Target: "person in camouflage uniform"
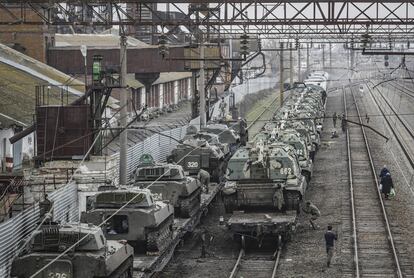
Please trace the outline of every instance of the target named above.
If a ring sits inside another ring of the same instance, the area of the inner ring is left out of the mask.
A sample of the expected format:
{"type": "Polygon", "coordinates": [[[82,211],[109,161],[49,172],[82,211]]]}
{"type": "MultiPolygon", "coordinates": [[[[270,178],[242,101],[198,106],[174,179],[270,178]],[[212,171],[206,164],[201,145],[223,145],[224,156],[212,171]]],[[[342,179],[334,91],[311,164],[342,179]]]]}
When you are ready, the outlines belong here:
{"type": "Polygon", "coordinates": [[[313,229],[316,230],[318,227],[318,225],[313,222],[316,221],[321,214],[318,208],[313,204],[309,201],[307,201],[305,206],[303,207],[302,208],[303,212],[304,212],[309,215],[310,215],[310,217],[309,221],[313,229]]]}

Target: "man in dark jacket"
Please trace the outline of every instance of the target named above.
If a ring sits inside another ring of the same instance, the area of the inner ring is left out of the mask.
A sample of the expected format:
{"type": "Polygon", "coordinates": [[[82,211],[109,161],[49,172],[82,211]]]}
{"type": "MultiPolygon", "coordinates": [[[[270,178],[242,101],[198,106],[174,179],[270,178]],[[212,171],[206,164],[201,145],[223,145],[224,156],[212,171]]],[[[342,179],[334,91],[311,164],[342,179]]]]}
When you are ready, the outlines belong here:
{"type": "Polygon", "coordinates": [[[389,195],[391,191],[392,188],[394,187],[392,179],[390,173],[386,173],[384,177],[382,177],[381,182],[382,187],[381,190],[385,197],[385,199],[389,199],[389,195]]]}
{"type": "Polygon", "coordinates": [[[330,267],[331,260],[333,256],[334,248],[334,243],[336,239],[337,241],[337,236],[335,232],[333,231],[332,230],[332,226],[330,225],[328,225],[327,230],[324,235],[326,244],[327,260],[327,267],[330,267]]]}
{"type": "Polygon", "coordinates": [[[337,114],[335,111],[332,117],[333,123],[334,128],[336,128],[337,114]]]}
{"type": "Polygon", "coordinates": [[[341,123],[342,131],[345,132],[346,132],[347,124],[345,117],[345,115],[343,112],[341,119],[341,123]]]}
{"type": "Polygon", "coordinates": [[[381,179],[388,173],[390,173],[390,171],[388,170],[386,165],[385,164],[381,171],[379,176],[381,179]]]}

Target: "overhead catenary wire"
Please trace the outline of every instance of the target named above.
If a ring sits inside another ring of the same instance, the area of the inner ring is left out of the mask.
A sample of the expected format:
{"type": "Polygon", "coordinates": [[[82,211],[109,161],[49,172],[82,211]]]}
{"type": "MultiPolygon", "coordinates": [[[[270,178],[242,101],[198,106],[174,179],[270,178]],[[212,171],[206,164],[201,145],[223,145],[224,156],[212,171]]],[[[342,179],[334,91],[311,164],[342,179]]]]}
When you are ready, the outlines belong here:
{"type": "MultiPolygon", "coordinates": [[[[74,248],[81,242],[90,236],[93,232],[91,231],[86,234],[80,239],[50,261],[33,274],[30,278],[34,278],[45,270],[45,269],[58,260],[71,250],[74,248]]],[[[121,211],[125,208],[139,196],[139,194],[136,194],[135,196],[128,201],[118,209],[112,214],[105,219],[106,220],[100,223],[101,224],[96,225],[97,227],[101,227],[121,211]]],[[[161,178],[169,173],[171,169],[168,169],[155,180],[145,187],[148,188],[152,186],[152,185],[161,179],[161,178]]],[[[178,164],[193,152],[204,146],[197,146],[192,150],[180,159],[177,163],[178,164]]],[[[230,126],[231,128],[239,123],[236,123],[230,126]]],[[[224,132],[224,130],[218,134],[219,135],[224,132]]],[[[207,142],[209,141],[211,140],[207,140],[207,142]]]]}
{"type": "MultiPolygon", "coordinates": [[[[89,236],[92,232],[89,232],[71,246],[58,255],[53,259],[41,268],[35,273],[30,277],[35,277],[52,264],[58,260],[71,250],[74,248],[81,242],[89,236]]],[[[126,207],[138,197],[139,195],[137,194],[112,214],[104,221],[97,225],[98,227],[102,227],[106,222],[112,218],[126,207]]],[[[147,188],[151,186],[165,175],[169,173],[170,169],[169,169],[161,175],[155,180],[148,185],[147,188]]],[[[182,161],[184,159],[194,151],[201,147],[200,145],[199,147],[197,147],[192,150],[177,162],[178,163],[182,161]]],[[[231,126],[231,127],[237,124],[237,123],[231,126]]],[[[220,134],[223,132],[219,133],[220,134]]]]}
{"type": "MultiPolygon", "coordinates": [[[[82,159],[78,166],[73,173],[70,178],[66,185],[70,184],[72,182],[75,175],[79,170],[81,165],[83,164],[85,160],[89,155],[89,154],[98,140],[99,139],[99,135],[95,137],[95,139],[91,145],[87,152],[82,159]]],[[[35,228],[29,236],[24,242],[23,244],[16,253],[18,256],[30,241],[33,234],[36,231],[44,224],[47,219],[47,217],[45,217],[35,228]]],[[[50,210],[46,213],[50,215],[52,212],[54,208],[54,204],[53,203],[50,209],[50,210]]],[[[97,132],[102,132],[102,130],[100,130],[97,132]]],[[[111,117],[115,116],[116,113],[113,113],[115,114],[111,117]]],[[[91,135],[93,132],[90,134],[91,135]]]]}

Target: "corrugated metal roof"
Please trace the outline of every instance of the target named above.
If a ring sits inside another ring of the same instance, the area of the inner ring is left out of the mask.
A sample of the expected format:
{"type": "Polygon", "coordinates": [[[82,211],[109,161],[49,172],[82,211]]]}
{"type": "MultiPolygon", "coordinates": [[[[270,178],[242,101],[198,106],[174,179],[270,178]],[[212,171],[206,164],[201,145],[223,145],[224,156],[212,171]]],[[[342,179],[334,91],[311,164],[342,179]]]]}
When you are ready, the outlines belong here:
{"type": "Polygon", "coordinates": [[[182,79],[191,77],[193,73],[189,72],[162,72],[164,73],[160,73],[160,77],[153,83],[155,84],[159,84],[168,82],[182,79]]]}
{"type": "MultiPolygon", "coordinates": [[[[83,83],[51,67],[12,49],[0,44],[0,115],[0,122],[5,126],[14,123],[21,122],[29,126],[32,122],[35,105],[35,89],[36,85],[45,85],[50,83],[55,84],[67,84],[71,93],[68,99],[70,102],[84,93],[84,87],[83,83]]],[[[61,104],[59,88],[50,88],[51,93],[50,104],[61,104]]]]}

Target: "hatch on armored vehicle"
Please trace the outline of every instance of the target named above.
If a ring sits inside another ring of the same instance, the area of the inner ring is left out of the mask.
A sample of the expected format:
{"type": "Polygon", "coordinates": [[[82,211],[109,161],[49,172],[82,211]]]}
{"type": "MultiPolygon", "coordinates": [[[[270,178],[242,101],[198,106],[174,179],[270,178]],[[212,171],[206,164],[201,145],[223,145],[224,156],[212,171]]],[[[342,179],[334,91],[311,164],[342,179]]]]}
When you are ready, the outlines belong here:
{"type": "Polygon", "coordinates": [[[54,223],[41,226],[39,230],[35,231],[29,241],[13,261],[11,271],[11,277],[24,278],[32,277],[38,270],[56,258],[56,256],[74,245],[76,245],[69,252],[46,268],[41,275],[35,277],[58,277],[62,278],[67,277],[85,278],[96,277],[131,278],[133,267],[133,249],[130,245],[113,240],[107,240],[104,235],[100,227],[86,224],[68,224],[62,225],[54,223]]]}

